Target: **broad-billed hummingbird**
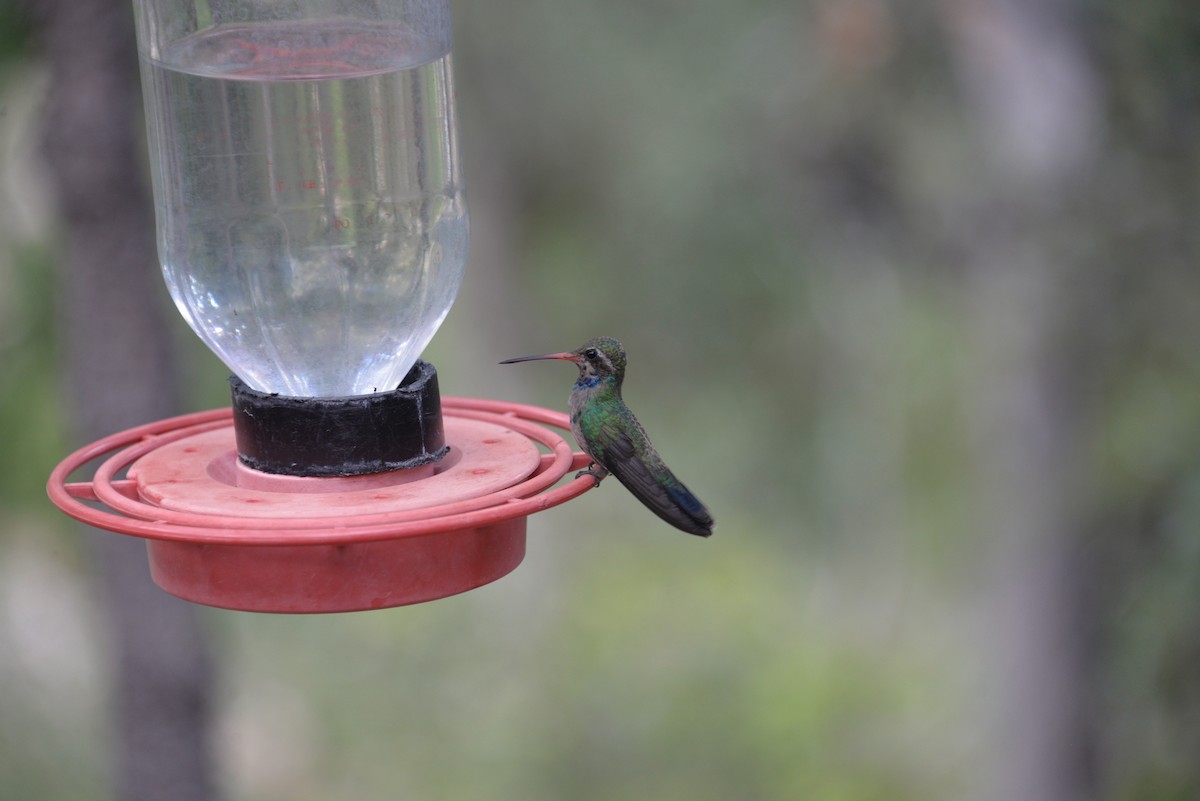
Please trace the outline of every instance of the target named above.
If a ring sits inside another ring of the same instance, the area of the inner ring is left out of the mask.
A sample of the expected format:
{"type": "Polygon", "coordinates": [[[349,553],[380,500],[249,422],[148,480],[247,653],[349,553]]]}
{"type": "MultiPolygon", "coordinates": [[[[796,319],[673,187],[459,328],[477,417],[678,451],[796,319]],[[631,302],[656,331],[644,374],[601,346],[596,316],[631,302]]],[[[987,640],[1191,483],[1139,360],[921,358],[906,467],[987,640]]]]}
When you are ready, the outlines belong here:
{"type": "Polygon", "coordinates": [[[639,422],[622,399],[621,390],[626,367],[626,355],[619,341],[608,337],[597,337],[574,351],[507,359],[500,364],[549,359],[571,361],[579,368],[579,376],[569,396],[570,425],[575,438],[593,463],[575,477],[590,474],[598,484],[610,472],[647,507],[665,521],[686,532],[705,537],[711,536],[714,523],[708,511],[690,490],[680,482],[661,459],[639,422]]]}

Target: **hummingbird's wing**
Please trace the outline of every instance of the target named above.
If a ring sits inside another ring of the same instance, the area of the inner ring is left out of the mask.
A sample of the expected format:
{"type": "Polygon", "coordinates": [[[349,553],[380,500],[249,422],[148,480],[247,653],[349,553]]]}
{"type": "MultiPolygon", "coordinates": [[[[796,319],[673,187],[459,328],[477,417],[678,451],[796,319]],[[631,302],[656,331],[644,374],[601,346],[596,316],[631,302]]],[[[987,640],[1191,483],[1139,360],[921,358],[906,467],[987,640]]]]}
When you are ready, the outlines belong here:
{"type": "Polygon", "coordinates": [[[693,493],[677,479],[657,454],[639,424],[634,420],[635,436],[611,423],[603,423],[593,432],[595,444],[599,445],[593,456],[648,508],[668,523],[686,532],[706,537],[712,534],[713,519],[705,507],[693,493]],[[642,441],[635,443],[634,436],[642,441]]]}

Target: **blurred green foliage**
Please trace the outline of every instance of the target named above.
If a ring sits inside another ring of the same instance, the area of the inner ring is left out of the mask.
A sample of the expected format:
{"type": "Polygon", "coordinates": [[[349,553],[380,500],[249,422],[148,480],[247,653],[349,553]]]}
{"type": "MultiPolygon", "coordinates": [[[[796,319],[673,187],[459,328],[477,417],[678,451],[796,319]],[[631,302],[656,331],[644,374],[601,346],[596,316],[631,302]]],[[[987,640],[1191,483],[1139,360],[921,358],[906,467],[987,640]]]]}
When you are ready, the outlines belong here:
{"type": "MultiPolygon", "coordinates": [[[[979,537],[968,419],[974,385],[994,367],[978,360],[962,284],[989,173],[948,45],[941,4],[764,0],[638,3],[533,0],[517,5],[463,0],[455,5],[460,124],[475,218],[498,215],[511,245],[478,238],[461,299],[431,349],[446,394],[495,395],[560,407],[572,376],[564,366],[497,368],[500,357],[574,346],[596,333],[618,335],[631,355],[627,396],[668,460],[716,513],[718,532],[703,544],[662,527],[613,484],[532,520],[528,558],[513,576],[467,595],[409,609],[309,619],[206,612],[220,660],[222,721],[216,746],[233,801],[417,798],[460,799],[956,799],[976,796],[979,768],[988,763],[987,699],[1002,677],[979,655],[988,643],[979,589],[989,545],[979,537]]],[[[1029,205],[1043,247],[1082,266],[1063,315],[1084,320],[1069,349],[1088,369],[1085,402],[1069,412],[1084,427],[1086,520],[1075,555],[1088,572],[1088,712],[1097,799],[1167,801],[1200,796],[1200,376],[1200,135],[1200,6],[1181,0],[1080,2],[1078,23],[1101,90],[1100,156],[1069,198],[1052,207],[1029,205]]],[[[101,752],[105,642],[96,627],[67,625],[90,616],[83,549],[41,499],[44,477],[66,448],[58,401],[49,243],[0,240],[0,422],[10,457],[0,467],[0,583],[7,618],[0,624],[0,784],[23,798],[107,799],[101,752]],[[59,633],[62,649],[26,654],[30,624],[59,633]],[[53,670],[66,658],[83,666],[57,705],[53,670]]],[[[196,409],[224,403],[224,369],[177,324],[196,409]]],[[[24,27],[0,10],[0,64],[37,64],[24,27]]]]}
{"type": "Polygon", "coordinates": [[[58,385],[54,331],[53,276],[49,254],[45,247],[25,245],[11,247],[5,257],[7,298],[3,302],[5,317],[0,342],[0,357],[5,365],[0,377],[0,420],[5,420],[6,452],[22,456],[4,460],[0,467],[0,507],[20,509],[43,508],[42,493],[46,477],[57,461],[55,454],[65,448],[66,440],[62,433],[62,411],[56,402],[58,385]]]}

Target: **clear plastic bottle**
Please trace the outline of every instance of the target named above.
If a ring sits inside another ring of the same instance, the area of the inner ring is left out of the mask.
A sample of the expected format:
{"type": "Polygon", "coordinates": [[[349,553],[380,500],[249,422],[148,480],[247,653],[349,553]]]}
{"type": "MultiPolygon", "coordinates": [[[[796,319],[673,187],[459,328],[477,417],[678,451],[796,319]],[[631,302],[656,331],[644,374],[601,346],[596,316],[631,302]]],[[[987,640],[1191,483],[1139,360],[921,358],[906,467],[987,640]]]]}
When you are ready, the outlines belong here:
{"type": "Polygon", "coordinates": [[[382,0],[356,16],[352,2],[211,2],[212,19],[196,19],[193,4],[174,0],[136,0],[160,253],[167,285],[182,314],[210,348],[252,388],[291,396],[338,397],[392,389],[400,383],[448,312],[460,284],[467,256],[468,221],[456,152],[448,0],[382,0]],[[184,14],[182,23],[163,8],[184,14]]]}

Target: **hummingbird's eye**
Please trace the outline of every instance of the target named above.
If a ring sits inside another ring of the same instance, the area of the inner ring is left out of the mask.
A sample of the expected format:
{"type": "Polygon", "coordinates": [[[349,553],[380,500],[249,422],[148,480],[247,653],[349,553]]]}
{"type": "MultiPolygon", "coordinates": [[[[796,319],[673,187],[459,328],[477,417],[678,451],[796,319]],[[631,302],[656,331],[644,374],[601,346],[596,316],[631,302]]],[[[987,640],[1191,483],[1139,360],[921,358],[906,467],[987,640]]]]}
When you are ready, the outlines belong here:
{"type": "Polygon", "coordinates": [[[585,358],[591,361],[596,359],[598,355],[598,351],[594,348],[588,348],[584,353],[585,358]]]}

